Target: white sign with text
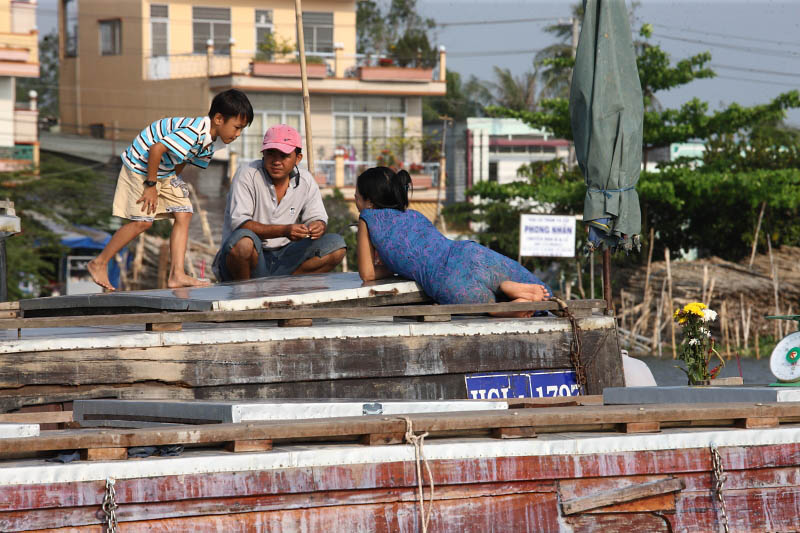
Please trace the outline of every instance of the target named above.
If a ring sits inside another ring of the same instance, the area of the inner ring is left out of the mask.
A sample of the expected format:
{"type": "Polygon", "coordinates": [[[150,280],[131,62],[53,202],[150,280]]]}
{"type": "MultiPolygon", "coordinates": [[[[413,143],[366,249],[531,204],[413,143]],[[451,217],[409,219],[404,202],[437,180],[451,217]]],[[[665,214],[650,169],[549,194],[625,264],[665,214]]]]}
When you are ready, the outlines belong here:
{"type": "Polygon", "coordinates": [[[574,257],[576,242],[576,222],[573,216],[522,214],[520,221],[520,256],[555,257],[574,257]]]}

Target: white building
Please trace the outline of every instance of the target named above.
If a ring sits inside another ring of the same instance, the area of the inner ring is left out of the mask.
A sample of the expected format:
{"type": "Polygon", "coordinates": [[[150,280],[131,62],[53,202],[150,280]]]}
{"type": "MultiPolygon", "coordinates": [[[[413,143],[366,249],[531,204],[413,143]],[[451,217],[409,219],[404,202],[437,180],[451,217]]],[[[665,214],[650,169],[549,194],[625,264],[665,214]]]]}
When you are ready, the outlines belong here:
{"type": "Polygon", "coordinates": [[[570,141],[556,138],[544,130],[532,128],[519,119],[505,118],[480,118],[472,117],[467,119],[467,188],[481,181],[495,181],[502,184],[524,179],[519,177],[518,170],[522,165],[537,161],[547,161],[556,158],[567,159],[569,152],[570,141]]]}
{"type": "Polygon", "coordinates": [[[39,77],[38,40],[38,33],[36,29],[36,0],[0,0],[0,171],[15,171],[38,164],[37,112],[35,94],[31,95],[31,103],[21,104],[16,101],[16,77],[39,77]]]}

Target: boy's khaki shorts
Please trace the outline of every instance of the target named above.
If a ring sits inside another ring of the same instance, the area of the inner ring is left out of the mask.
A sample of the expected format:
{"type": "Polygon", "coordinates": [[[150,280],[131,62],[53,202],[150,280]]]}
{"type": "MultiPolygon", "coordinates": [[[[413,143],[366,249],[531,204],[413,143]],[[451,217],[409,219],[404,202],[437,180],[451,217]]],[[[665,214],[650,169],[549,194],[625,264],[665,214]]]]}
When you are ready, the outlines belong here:
{"type": "Polygon", "coordinates": [[[169,218],[174,212],[185,212],[192,213],[193,209],[189,196],[189,189],[183,180],[177,175],[162,179],[158,179],[158,184],[154,187],[158,188],[158,200],[156,213],[147,214],[142,208],[142,203],[137,204],[136,201],[143,195],[145,176],[135,173],[123,164],[119,174],[114,197],[112,212],[114,216],[137,221],[151,221],[158,219],[169,218]]]}

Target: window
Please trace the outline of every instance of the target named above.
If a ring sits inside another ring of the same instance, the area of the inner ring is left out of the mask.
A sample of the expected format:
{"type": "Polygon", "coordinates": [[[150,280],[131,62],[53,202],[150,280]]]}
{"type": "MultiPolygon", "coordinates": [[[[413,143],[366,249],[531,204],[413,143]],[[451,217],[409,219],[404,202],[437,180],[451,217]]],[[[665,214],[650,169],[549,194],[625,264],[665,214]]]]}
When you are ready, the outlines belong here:
{"type": "Polygon", "coordinates": [[[150,9],[151,31],[151,57],[162,57],[168,55],[168,5],[161,5],[151,4],[150,9]]]}
{"type": "Polygon", "coordinates": [[[305,51],[308,53],[333,53],[333,13],[319,12],[303,12],[303,27],[305,51]]]}
{"type": "MultiPolygon", "coordinates": [[[[401,138],[404,134],[405,100],[401,97],[335,97],[333,107],[336,145],[346,149],[349,160],[364,161],[376,159],[381,150],[392,144],[391,139],[401,138]]],[[[402,159],[406,154],[394,154],[402,159]]]]}
{"type": "Polygon", "coordinates": [[[263,43],[266,37],[272,33],[273,29],[273,25],[272,10],[259,10],[255,10],[256,46],[257,51],[259,44],[263,43]]]}
{"type": "Polygon", "coordinates": [[[64,8],[65,18],[63,25],[65,48],[64,52],[66,57],[77,57],[78,53],[78,27],[77,4],[77,0],[65,0],[64,8]]]}
{"type": "Polygon", "coordinates": [[[491,182],[498,182],[498,161],[490,161],[489,163],[488,176],[488,180],[491,182]]]}
{"type": "Polygon", "coordinates": [[[101,55],[121,55],[121,21],[117,19],[115,20],[99,21],[100,37],[100,51],[101,55]]]}
{"type": "Polygon", "coordinates": [[[303,135],[302,106],[302,98],[295,94],[250,93],[249,97],[254,110],[254,119],[251,125],[245,129],[242,137],[243,145],[243,153],[245,158],[260,158],[264,132],[270,127],[279,124],[288,124],[294,128],[303,135]]]}
{"type": "Polygon", "coordinates": [[[231,22],[230,8],[192,7],[193,19],[193,52],[199,54],[205,54],[207,49],[207,41],[210,39],[213,43],[214,49],[214,53],[218,55],[228,55],[230,51],[231,22]]]}

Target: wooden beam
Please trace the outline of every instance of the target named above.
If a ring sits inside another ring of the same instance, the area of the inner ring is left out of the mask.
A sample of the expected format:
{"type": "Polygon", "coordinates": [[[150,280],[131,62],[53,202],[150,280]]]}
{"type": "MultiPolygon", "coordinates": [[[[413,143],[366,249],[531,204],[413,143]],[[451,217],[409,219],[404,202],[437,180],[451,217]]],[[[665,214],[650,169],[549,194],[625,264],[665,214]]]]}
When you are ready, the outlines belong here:
{"type": "Polygon", "coordinates": [[[359,442],[364,445],[377,445],[400,444],[404,442],[405,437],[405,433],[401,432],[395,433],[381,433],[367,434],[360,437],[359,442]]]}
{"type": "Polygon", "coordinates": [[[41,424],[62,423],[73,422],[73,411],[50,411],[44,412],[40,411],[38,412],[25,412],[0,414],[0,422],[17,423],[32,423],[41,424]]]}
{"type": "Polygon", "coordinates": [[[773,428],[779,426],[780,422],[777,417],[750,417],[737,420],[737,427],[748,429],[773,428]]]}
{"type": "MultiPolygon", "coordinates": [[[[0,320],[0,329],[108,326],[138,324],[251,321],[326,318],[363,318],[405,316],[426,316],[519,311],[554,311],[559,309],[558,304],[550,301],[541,302],[510,302],[487,304],[424,305],[399,306],[380,308],[357,308],[345,307],[323,308],[263,309],[242,311],[222,311],[135,313],[127,314],[4,319],[0,320]]],[[[600,309],[604,307],[604,300],[572,300],[567,303],[572,309],[600,309]]]]}
{"type": "Polygon", "coordinates": [[[157,332],[162,331],[182,331],[182,322],[163,322],[161,323],[146,323],[145,327],[146,331],[153,331],[157,332]]]}
{"type": "MultiPolygon", "coordinates": [[[[62,431],[36,437],[0,439],[0,454],[76,449],[105,448],[229,442],[242,440],[285,439],[301,440],[325,437],[349,437],[357,441],[362,435],[379,434],[404,434],[406,422],[402,420],[376,416],[284,421],[265,421],[242,424],[225,424],[157,427],[153,428],[62,431]]],[[[750,418],[757,417],[800,417],[800,404],[787,402],[763,404],[737,403],[724,404],[708,403],[632,406],[553,407],[549,408],[438,413],[425,413],[409,415],[416,431],[429,433],[458,431],[491,430],[495,428],[533,427],[541,430],[551,426],[566,427],[570,426],[595,427],[610,424],[650,421],[688,421],[750,418]]]]}
{"type": "Polygon", "coordinates": [[[505,427],[492,429],[490,433],[493,438],[503,439],[522,438],[533,438],[537,436],[536,433],[535,428],[531,427],[505,427]]]}
{"type": "Polygon", "coordinates": [[[677,492],[686,488],[683,480],[675,478],[663,480],[604,491],[599,493],[569,500],[562,502],[562,513],[567,516],[593,509],[667,493],[677,492]]]}
{"type": "Polygon", "coordinates": [[[128,458],[127,452],[127,448],[113,447],[102,447],[98,448],[89,448],[80,450],[81,460],[88,461],[124,460],[128,458]]]}
{"type": "Polygon", "coordinates": [[[657,421],[650,421],[646,422],[636,422],[620,424],[619,429],[620,432],[629,433],[655,433],[660,432],[660,423],[657,421]]]}
{"type": "Polygon", "coordinates": [[[238,440],[226,443],[225,449],[231,452],[237,453],[244,452],[260,452],[272,450],[273,446],[272,440],[266,439],[262,439],[258,440],[238,440]]]}

